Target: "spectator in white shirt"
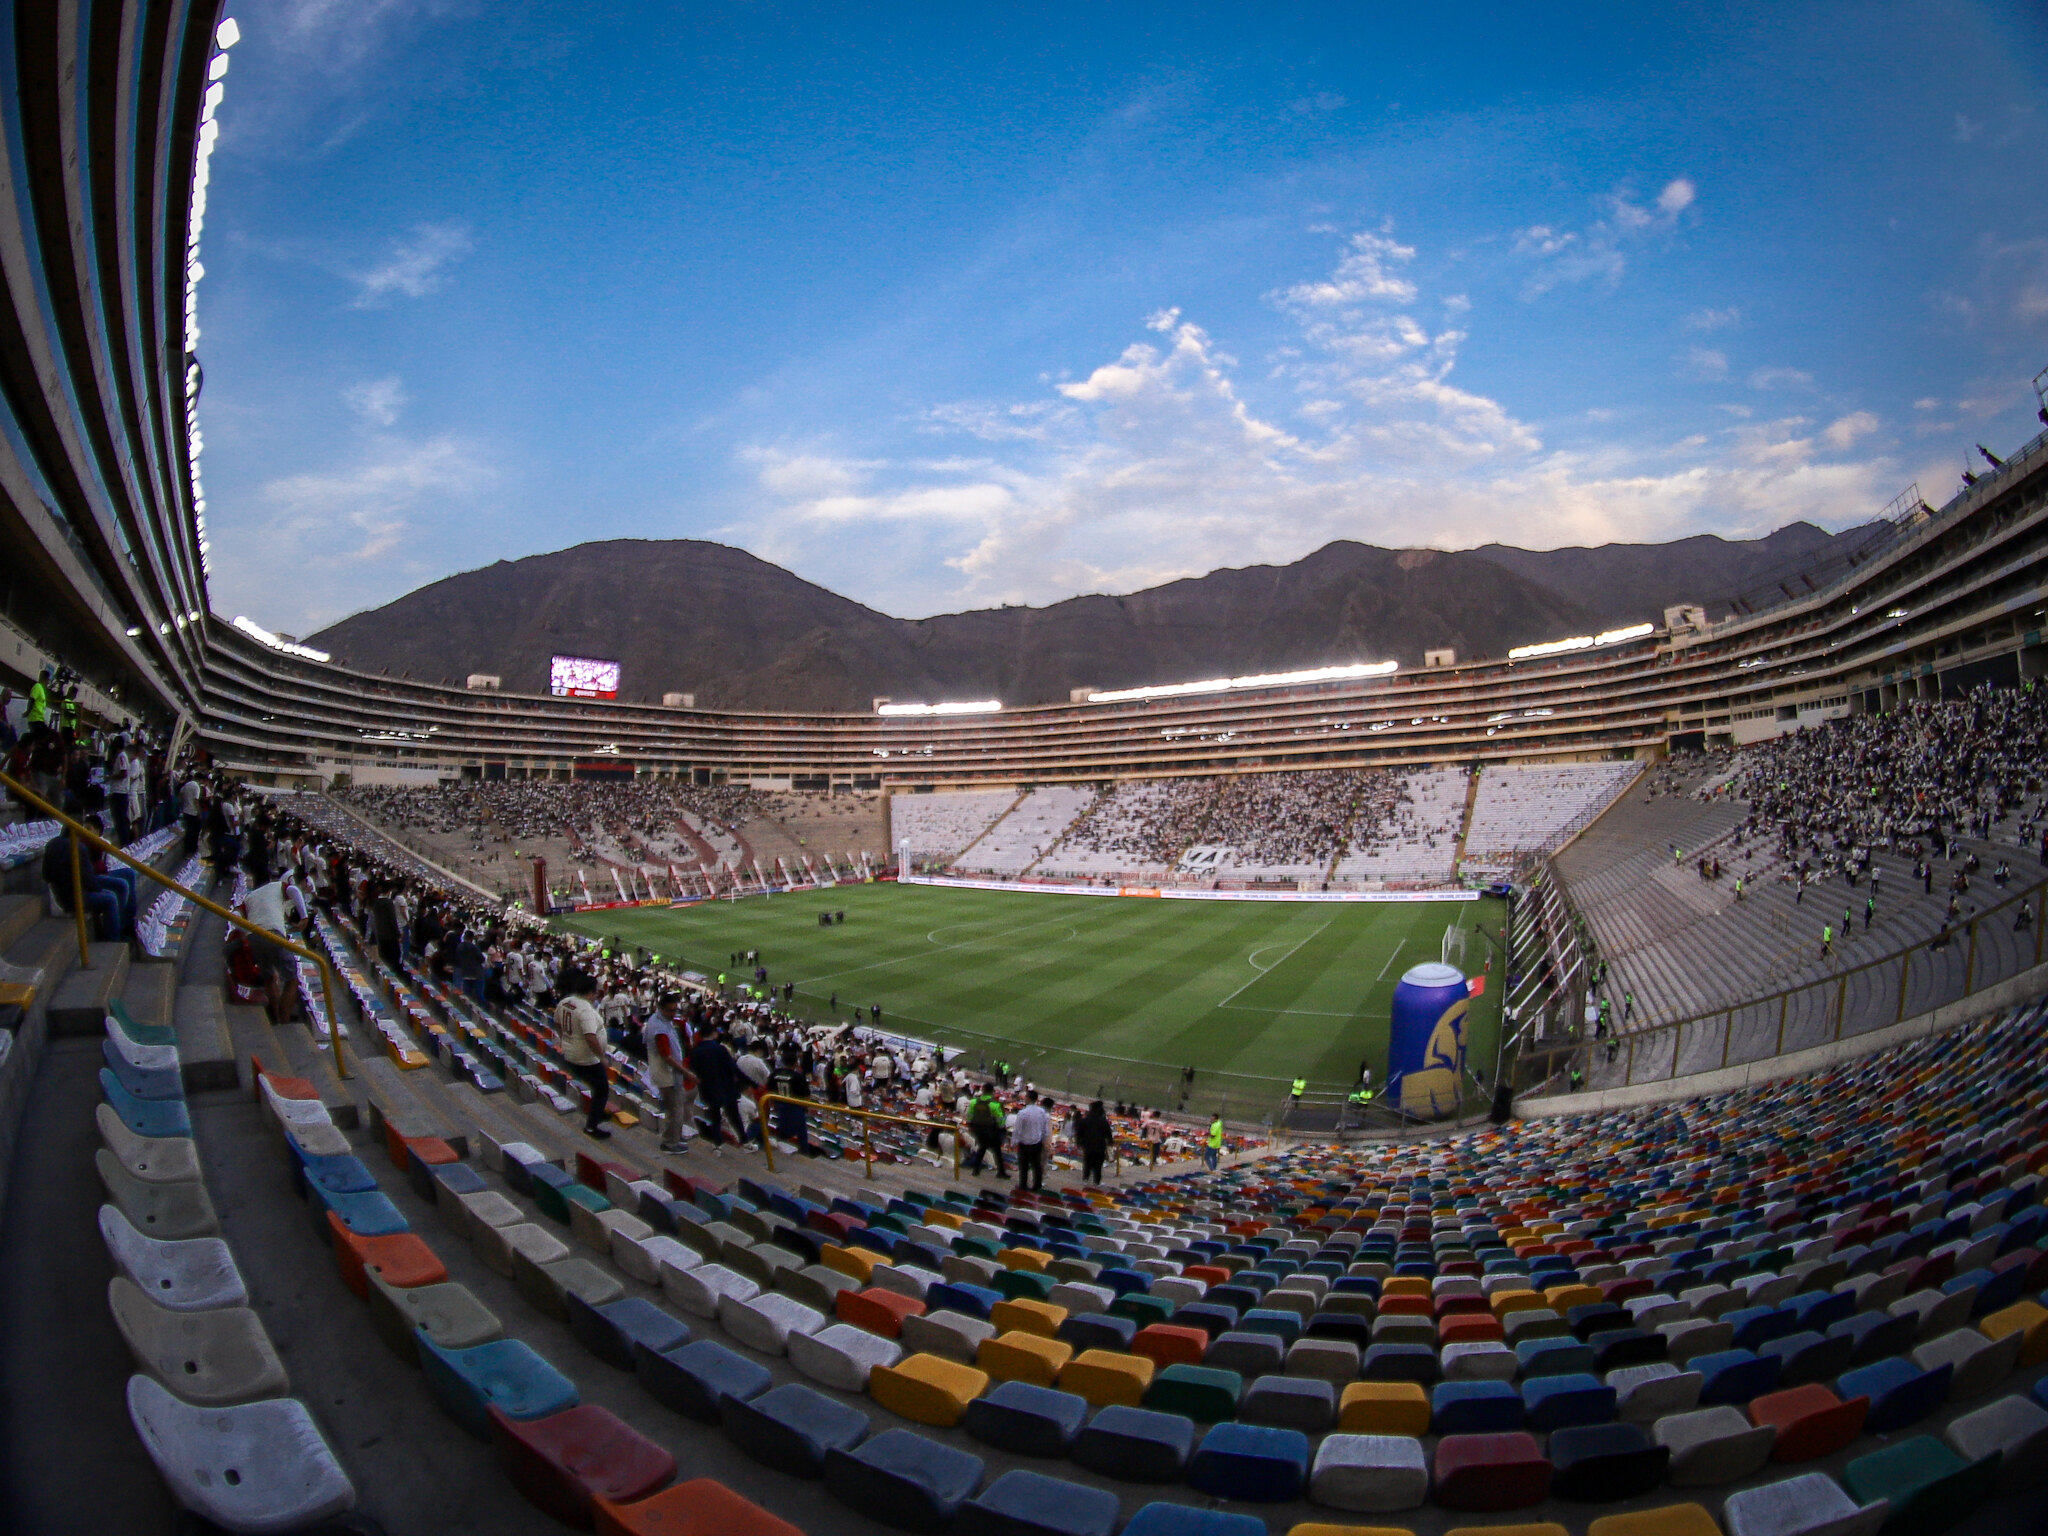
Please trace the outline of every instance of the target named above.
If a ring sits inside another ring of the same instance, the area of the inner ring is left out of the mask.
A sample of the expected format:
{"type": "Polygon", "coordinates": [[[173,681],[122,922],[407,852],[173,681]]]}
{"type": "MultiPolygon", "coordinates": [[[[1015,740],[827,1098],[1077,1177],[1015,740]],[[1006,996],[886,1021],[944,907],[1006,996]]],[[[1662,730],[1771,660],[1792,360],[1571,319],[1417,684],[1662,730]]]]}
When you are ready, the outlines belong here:
{"type": "Polygon", "coordinates": [[[1043,1188],[1044,1157],[1049,1125],[1048,1114],[1041,1104],[1039,1095],[1035,1091],[1028,1094],[1026,1104],[1015,1116],[1014,1132],[1017,1150],[1019,1188],[1038,1191],[1043,1188]]]}

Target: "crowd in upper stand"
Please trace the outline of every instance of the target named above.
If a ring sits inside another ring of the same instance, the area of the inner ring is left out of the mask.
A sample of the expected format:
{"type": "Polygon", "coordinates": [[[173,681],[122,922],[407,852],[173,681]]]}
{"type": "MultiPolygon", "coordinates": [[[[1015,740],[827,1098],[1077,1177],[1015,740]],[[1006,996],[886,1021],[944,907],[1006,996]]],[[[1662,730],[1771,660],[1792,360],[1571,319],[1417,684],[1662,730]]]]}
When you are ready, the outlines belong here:
{"type": "Polygon", "coordinates": [[[748,787],[696,786],[661,780],[608,783],[588,781],[509,780],[453,783],[427,787],[362,787],[337,790],[337,797],[372,819],[393,827],[447,833],[469,832],[501,841],[543,838],[596,825],[627,828],[644,837],[670,837],[679,811],[733,830],[771,812],[770,795],[748,787]]]}

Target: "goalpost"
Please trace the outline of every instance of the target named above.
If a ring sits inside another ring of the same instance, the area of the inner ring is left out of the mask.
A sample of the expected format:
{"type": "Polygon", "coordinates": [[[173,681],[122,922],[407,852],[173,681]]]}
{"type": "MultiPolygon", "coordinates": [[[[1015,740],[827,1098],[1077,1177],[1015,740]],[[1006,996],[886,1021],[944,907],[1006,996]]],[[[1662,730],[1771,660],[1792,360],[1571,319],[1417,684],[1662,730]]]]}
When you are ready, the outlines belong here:
{"type": "Polygon", "coordinates": [[[1465,956],[1467,933],[1463,927],[1456,923],[1451,923],[1445,930],[1442,941],[1441,958],[1444,964],[1456,964],[1462,969],[1465,956]]]}

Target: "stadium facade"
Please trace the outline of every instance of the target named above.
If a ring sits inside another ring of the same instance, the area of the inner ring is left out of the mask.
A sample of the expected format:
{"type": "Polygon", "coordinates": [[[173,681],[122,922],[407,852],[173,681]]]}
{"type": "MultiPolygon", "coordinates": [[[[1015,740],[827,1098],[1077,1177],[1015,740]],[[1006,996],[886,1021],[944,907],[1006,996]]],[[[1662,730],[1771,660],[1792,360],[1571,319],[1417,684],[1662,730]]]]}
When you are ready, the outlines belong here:
{"type": "Polygon", "coordinates": [[[0,662],[20,675],[45,660],[75,667],[108,710],[182,719],[227,767],[276,782],[651,775],[811,790],[944,788],[1306,768],[1641,758],[1679,747],[1747,743],[1817,719],[1875,710],[1989,680],[2018,681],[2048,668],[2048,435],[2040,436],[1936,510],[1909,494],[1839,568],[1803,574],[1725,618],[1674,608],[1636,638],[1521,660],[1479,660],[1330,683],[929,717],[743,713],[469,690],[352,672],[238,628],[209,611],[198,405],[204,377],[195,308],[209,151],[234,32],[213,6],[130,3],[16,8],[6,42],[0,257],[9,298],[0,345],[0,546],[6,553],[0,662]]]}

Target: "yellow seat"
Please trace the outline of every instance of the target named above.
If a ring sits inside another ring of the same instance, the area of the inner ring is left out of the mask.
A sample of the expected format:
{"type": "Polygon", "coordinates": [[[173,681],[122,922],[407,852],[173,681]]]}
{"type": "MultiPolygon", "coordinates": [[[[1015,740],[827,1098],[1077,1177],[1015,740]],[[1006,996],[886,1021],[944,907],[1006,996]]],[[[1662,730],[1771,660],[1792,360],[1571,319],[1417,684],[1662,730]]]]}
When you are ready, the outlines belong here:
{"type": "Polygon", "coordinates": [[[1546,1302],[1561,1315],[1574,1306],[1596,1305],[1605,1300],[1604,1293],[1595,1287],[1581,1284],[1569,1284],[1547,1288],[1543,1294],[1546,1302]]]}
{"type": "Polygon", "coordinates": [[[1058,1389],[1081,1396],[1093,1406],[1100,1407],[1115,1405],[1139,1407],[1154,1375],[1155,1365],[1150,1358],[1106,1350],[1090,1349],[1068,1362],[1058,1374],[1058,1389]]]}
{"type": "MultiPolygon", "coordinates": [[[[1341,1525],[1316,1522],[1303,1522],[1292,1526],[1286,1536],[1413,1536],[1409,1529],[1376,1526],[1341,1525]]],[[[1495,1536],[1490,1531],[1487,1536],[1495,1536]]]]}
{"type": "Polygon", "coordinates": [[[1353,1381],[1343,1388],[1339,1406],[1339,1430],[1346,1433],[1418,1437],[1427,1434],[1431,1419],[1431,1404],[1424,1387],[1412,1382],[1353,1381]]]}
{"type": "Polygon", "coordinates": [[[877,1403],[904,1418],[938,1427],[953,1427],[959,1423],[969,1403],[987,1390],[990,1378],[980,1370],[930,1353],[912,1355],[895,1366],[875,1366],[869,1374],[869,1394],[877,1403]]]}
{"type": "Polygon", "coordinates": [[[1697,1503],[1686,1503],[1654,1509],[1606,1516],[1593,1520],[1588,1529],[1588,1536],[1723,1536],[1722,1529],[1704,1507],[1697,1503]]]}
{"type": "Polygon", "coordinates": [[[1571,1536],[1566,1527],[1554,1522],[1535,1522],[1508,1526],[1458,1527],[1446,1532],[1444,1536],[1571,1536]]]}
{"type": "Polygon", "coordinates": [[[1016,1380],[1051,1388],[1075,1352],[1070,1344],[1032,1332],[1012,1331],[981,1341],[975,1362],[980,1370],[996,1381],[1016,1380]]]}
{"type": "Polygon", "coordinates": [[[1046,1270],[1053,1257],[1049,1252],[1019,1247],[1001,1249],[997,1256],[997,1261],[1004,1269],[1042,1272],[1046,1270]]]}
{"type": "Polygon", "coordinates": [[[887,1263],[884,1259],[868,1250],[847,1248],[825,1243],[820,1249],[820,1261],[823,1266],[857,1280],[864,1287],[871,1283],[874,1271],[887,1263]]]}
{"type": "Polygon", "coordinates": [[[1544,1296],[1533,1291],[1500,1291],[1491,1298],[1491,1307],[1497,1319],[1504,1319],[1512,1311],[1536,1309],[1550,1310],[1550,1305],[1544,1296]]]}
{"type": "Polygon", "coordinates": [[[1432,1285],[1429,1279],[1416,1276],[1397,1276],[1389,1278],[1382,1284],[1382,1296],[1407,1295],[1417,1295],[1427,1297],[1432,1294],[1432,1285]]]}
{"type": "Polygon", "coordinates": [[[2033,1301],[2024,1299],[1978,1320],[1977,1328],[1991,1339],[1998,1340],[2013,1332],[2021,1332],[2025,1335],[2017,1365],[2021,1368],[2033,1367],[2048,1359],[2048,1309],[2033,1301]]]}
{"type": "Polygon", "coordinates": [[[928,1208],[922,1212],[922,1219],[925,1224],[957,1230],[964,1226],[965,1219],[956,1213],[935,1210],[928,1208]]]}
{"type": "Polygon", "coordinates": [[[1028,1298],[1019,1298],[995,1303],[990,1309],[989,1322],[1001,1333],[1016,1331],[1052,1338],[1067,1318],[1068,1309],[1051,1303],[1028,1298]]]}

